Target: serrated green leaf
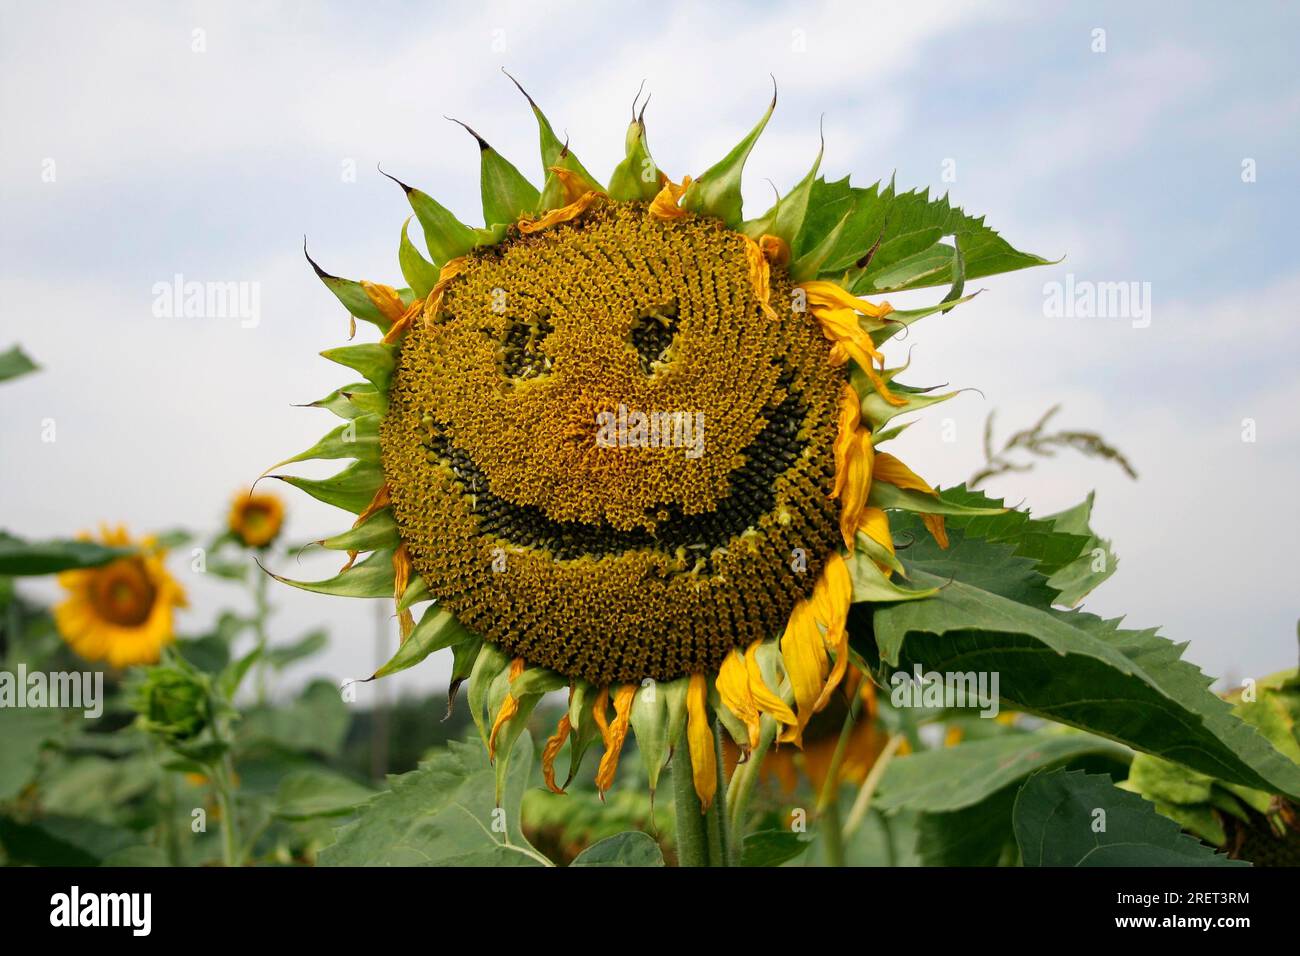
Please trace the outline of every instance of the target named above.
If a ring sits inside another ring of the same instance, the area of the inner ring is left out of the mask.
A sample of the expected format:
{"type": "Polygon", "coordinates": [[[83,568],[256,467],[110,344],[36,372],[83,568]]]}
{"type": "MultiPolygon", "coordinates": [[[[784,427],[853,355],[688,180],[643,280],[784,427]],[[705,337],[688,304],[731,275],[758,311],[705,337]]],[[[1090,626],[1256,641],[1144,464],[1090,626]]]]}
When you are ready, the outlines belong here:
{"type": "Polygon", "coordinates": [[[1109,541],[1100,538],[1090,528],[1091,513],[1095,496],[1091,492],[1084,501],[1075,507],[1048,517],[1055,529],[1086,538],[1080,553],[1071,563],[1056,570],[1049,579],[1049,585],[1059,592],[1058,603],[1067,607],[1074,607],[1115,572],[1118,561],[1109,541]]]}
{"type": "Polygon", "coordinates": [[[1177,824],[1159,815],[1151,804],[1136,795],[1117,789],[1107,775],[1060,770],[1034,774],[1018,794],[1013,811],[1013,823],[1024,866],[1100,866],[1119,867],[1246,866],[1244,862],[1231,860],[1182,832],[1177,824]]]}
{"type": "Polygon", "coordinates": [[[526,732],[516,741],[499,814],[494,795],[494,772],[479,741],[452,741],[413,771],[392,779],[392,790],[377,796],[362,808],[356,821],[340,829],[335,843],[321,851],[318,861],[321,866],[547,866],[547,861],[528,844],[520,825],[520,808],[533,758],[533,745],[526,732]]]}

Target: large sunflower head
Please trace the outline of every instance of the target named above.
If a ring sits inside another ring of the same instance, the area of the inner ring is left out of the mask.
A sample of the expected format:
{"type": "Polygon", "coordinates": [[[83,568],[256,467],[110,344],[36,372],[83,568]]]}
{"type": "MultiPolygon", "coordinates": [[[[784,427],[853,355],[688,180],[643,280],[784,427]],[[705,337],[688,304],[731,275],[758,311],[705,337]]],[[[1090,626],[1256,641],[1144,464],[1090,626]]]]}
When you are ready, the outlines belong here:
{"type": "Polygon", "coordinates": [[[350,553],[342,574],[325,582],[288,582],[324,593],[397,598],[404,644],[381,675],[409,666],[440,647],[454,649],[453,690],[468,679],[470,708],[491,753],[507,752],[542,694],[568,686],[570,706],[544,749],[543,772],[556,788],[555,759],[569,742],[570,778],[590,742],[604,741],[596,784],[609,787],[628,731],[636,732],[653,787],[673,745],[684,739],[701,801],[707,807],[717,788],[714,714],[746,750],[779,729],[779,740],[798,745],[810,718],[828,705],[851,663],[846,620],[851,601],[913,600],[929,594],[899,586],[887,510],[918,511],[943,544],[943,514],[955,512],[928,484],[877,445],[902,429],[884,427],[894,417],[950,397],[899,384],[878,347],[914,319],[959,305],[966,267],[960,243],[938,242],[967,228],[978,231],[986,274],[1036,262],[942,200],[820,179],[820,152],[808,175],[758,219],[742,219],[741,170],[773,108],[723,161],[678,183],[657,168],[649,152],[643,116],[634,115],[626,136],[626,157],[604,186],[586,170],[529,98],[538,122],[544,180],[540,190],[471,129],[481,155],[484,228],[464,226],[428,194],[400,183],[426,238],[430,262],[401,230],[398,258],[408,288],[344,279],[311,265],[352,316],[377,326],[381,340],[322,353],[363,377],[314,403],[345,420],[313,447],[287,461],[349,457],[356,461],[325,481],[275,476],[357,515],[351,529],[321,543],[350,553]],[[943,303],[905,313],[860,297],[862,291],[951,283],[943,303]],[[435,601],[417,626],[409,609],[423,601],[435,601]],[[909,282],[878,281],[893,270],[909,282]]]}
{"type": "Polygon", "coordinates": [[[112,668],[157,663],[162,648],[174,639],[173,609],[187,606],[184,590],[164,567],[165,553],[150,536],[134,542],[124,527],[102,528],[97,540],[108,546],[134,548],[136,552],[99,567],[60,573],[59,582],[68,591],[68,597],[53,610],[58,630],[75,652],[88,661],[106,661],[112,668]]]}

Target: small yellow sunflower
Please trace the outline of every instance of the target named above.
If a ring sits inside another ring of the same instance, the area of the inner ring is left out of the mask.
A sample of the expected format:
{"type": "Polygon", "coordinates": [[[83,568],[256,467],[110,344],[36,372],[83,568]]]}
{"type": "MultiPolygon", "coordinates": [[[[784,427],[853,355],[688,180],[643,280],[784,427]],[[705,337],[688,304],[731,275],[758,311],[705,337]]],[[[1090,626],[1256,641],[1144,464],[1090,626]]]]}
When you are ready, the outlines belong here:
{"type": "Polygon", "coordinates": [[[282,501],[277,495],[248,491],[238,493],[233,500],[228,518],[228,529],[248,548],[263,548],[273,542],[283,528],[284,506],[282,501]]]}
{"type": "Polygon", "coordinates": [[[935,591],[904,588],[887,512],[914,511],[945,547],[944,516],[999,513],[953,504],[879,445],[903,430],[890,419],[952,397],[899,383],[879,348],[912,321],[961,305],[964,279],[1042,263],[941,199],[819,178],[820,152],[807,176],[756,220],[741,217],[741,170],[776,103],[731,153],[696,179],[672,180],[655,165],[636,106],[625,139],[626,156],[604,186],[587,171],[528,97],[539,127],[544,183],[540,191],[472,129],[481,155],[484,228],[466,226],[426,193],[399,182],[423,231],[431,262],[401,232],[398,257],[408,289],[345,279],[310,265],[353,317],[377,326],[381,339],[322,353],[365,378],[313,403],[345,420],[314,446],[288,460],[355,459],[328,480],[274,476],[357,516],[350,530],[320,543],[350,554],[341,574],[323,582],[286,582],[324,594],[396,598],[404,643],[377,677],[411,666],[438,648],[454,649],[452,694],[467,679],[471,712],[502,780],[510,749],[542,695],[567,686],[570,705],[543,750],[543,774],[556,790],[556,760],[568,743],[570,778],[595,739],[605,746],[595,779],[602,793],[611,786],[628,731],[635,733],[652,789],[674,750],[705,809],[715,800],[722,772],[714,718],[749,752],[777,741],[799,747],[811,719],[833,699],[852,663],[847,620],[851,603],[924,599],[935,591]],[[939,304],[906,312],[862,297],[865,293],[950,284],[939,304]],[[417,627],[409,608],[433,600],[417,627]]]}
{"type": "MultiPolygon", "coordinates": [[[[133,542],[124,527],[102,527],[98,540],[108,546],[137,549],[137,553],[95,568],[60,573],[58,581],[70,594],[53,610],[58,631],[77,654],[89,661],[104,661],[116,668],[157,663],[162,648],[173,640],[173,610],[188,605],[184,591],[163,565],[166,552],[158,548],[151,536],[133,542]]],[[[82,534],[82,539],[91,540],[91,534],[82,534]]]]}

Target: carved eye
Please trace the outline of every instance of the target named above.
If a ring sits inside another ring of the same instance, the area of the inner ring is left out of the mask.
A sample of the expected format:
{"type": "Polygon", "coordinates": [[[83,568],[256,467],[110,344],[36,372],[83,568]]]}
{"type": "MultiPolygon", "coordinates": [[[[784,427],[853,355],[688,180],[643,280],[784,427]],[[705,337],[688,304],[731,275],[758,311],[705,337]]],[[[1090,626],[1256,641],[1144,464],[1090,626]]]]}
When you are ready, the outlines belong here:
{"type": "Polygon", "coordinates": [[[679,313],[678,304],[674,301],[644,311],[634,320],[629,336],[631,346],[637,352],[642,372],[648,376],[667,363],[671,357],[669,353],[677,332],[679,313]]]}
{"type": "Polygon", "coordinates": [[[535,378],[549,371],[554,360],[541,349],[546,338],[554,329],[549,312],[540,312],[528,318],[511,318],[506,331],[502,356],[502,371],[509,378],[520,380],[535,378]]]}

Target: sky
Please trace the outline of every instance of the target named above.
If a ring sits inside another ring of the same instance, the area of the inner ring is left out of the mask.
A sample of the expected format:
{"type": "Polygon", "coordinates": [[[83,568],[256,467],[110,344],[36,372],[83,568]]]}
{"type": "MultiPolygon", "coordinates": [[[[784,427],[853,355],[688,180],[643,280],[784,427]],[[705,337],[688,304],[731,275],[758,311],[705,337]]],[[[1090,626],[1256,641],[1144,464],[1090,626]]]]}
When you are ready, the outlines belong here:
{"type": "MultiPolygon", "coordinates": [[[[310,445],[335,423],[326,411],[299,408],[346,381],[318,352],[346,339],[347,315],[302,259],[303,236],[326,271],[400,285],[395,245],[409,207],[376,164],[478,225],[478,148],[446,115],[466,121],[536,180],[536,125],[502,67],[522,81],[590,169],[604,175],[619,161],[632,97],[644,79],[650,144],[658,164],[676,177],[705,170],[754,125],[778,81],[779,108],[745,169],[751,215],[810,166],[824,116],[827,176],[942,191],[1020,247],[1060,263],[972,284],[984,291],[968,306],[921,322],[887,357],[912,360],[910,382],[977,389],[923,414],[892,450],[938,485],[959,484],[982,464],[982,425],[994,408],[1002,435],[1061,402],[1060,425],[1100,432],[1135,464],[1139,479],[1068,452],[985,489],[1046,515],[1097,491],[1094,528],[1114,542],[1120,570],[1085,606],[1190,644],[1186,655],[1209,673],[1240,680],[1295,665],[1300,593],[1293,543],[1300,528],[1300,385],[1295,374],[1300,276],[1292,226],[1300,217],[1300,79],[1294,53],[1300,14],[1283,3],[1157,5],[1033,3],[652,4],[140,3],[0,3],[0,350],[19,342],[43,369],[0,390],[0,527],[30,537],[68,536],[108,520],[141,532],[184,526],[207,533],[221,526],[231,497],[271,464],[310,445]],[[257,320],[157,315],[156,286],[183,280],[246,283],[257,290],[257,320]],[[1135,282],[1141,306],[1120,317],[1051,310],[1051,289],[1135,282]]],[[[386,607],[274,588],[276,641],[326,625],[332,646],[286,683],[364,676],[397,641],[386,607]]],[[[191,572],[185,551],[170,562],[193,598],[180,627],[198,634],[221,606],[247,604],[239,588],[191,572]]],[[[341,529],[346,516],[285,487],[291,539],[314,540],[341,529]]],[[[394,679],[384,694],[443,684],[450,663],[442,655],[394,679]]],[[[337,558],[310,552],[278,569],[301,579],[331,575],[337,558]]],[[[24,583],[32,597],[55,598],[53,581],[24,583]]],[[[937,299],[941,291],[894,298],[895,305],[937,299]]],[[[323,477],[334,463],[314,463],[298,473],[323,477]]]]}

